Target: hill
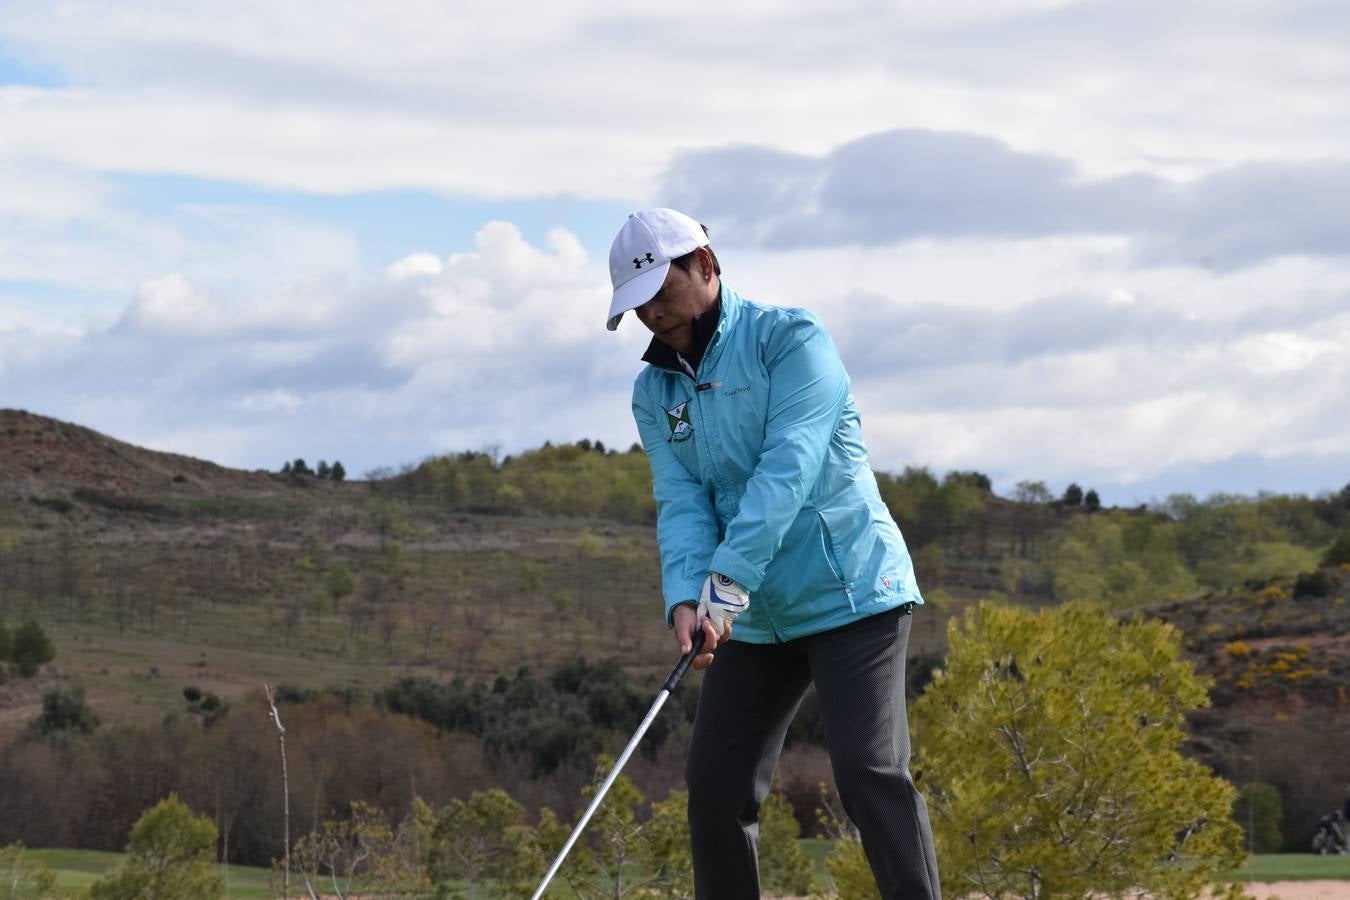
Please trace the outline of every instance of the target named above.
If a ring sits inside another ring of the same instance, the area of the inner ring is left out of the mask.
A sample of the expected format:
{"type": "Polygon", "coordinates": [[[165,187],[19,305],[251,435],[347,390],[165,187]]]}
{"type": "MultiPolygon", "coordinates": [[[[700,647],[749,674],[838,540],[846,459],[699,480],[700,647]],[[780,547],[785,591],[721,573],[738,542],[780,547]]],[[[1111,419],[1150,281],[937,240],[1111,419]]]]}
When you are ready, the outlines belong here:
{"type": "Polygon", "coordinates": [[[1200,670],[1213,678],[1212,707],[1191,716],[1189,752],[1238,785],[1259,781],[1275,785],[1282,797],[1286,848],[1306,851],[1320,816],[1339,808],[1350,792],[1350,769],[1344,749],[1350,745],[1350,628],[1350,567],[1345,566],[1303,576],[1250,585],[1234,591],[1215,592],[1150,608],[1149,613],[1183,630],[1187,652],[1200,670]]]}
{"type": "Polygon", "coordinates": [[[55,488],[81,488],[126,495],[147,493],[203,496],[246,493],[267,493],[277,490],[277,481],[266,474],[244,472],[186,456],[147,450],[106,436],[87,428],[14,409],[0,409],[0,486],[9,491],[49,491],[55,488]]]}
{"type": "MultiPolygon", "coordinates": [[[[369,697],[404,676],[491,681],[525,668],[547,674],[573,658],[610,659],[637,677],[664,675],[674,651],[661,623],[658,562],[648,468],[640,448],[619,453],[589,442],[544,447],[500,460],[475,452],[438,457],[379,481],[334,483],[303,475],[237,471],[202,460],[140,448],[76,425],[13,410],[0,411],[0,623],[35,618],[55,638],[59,656],[33,681],[0,685],[0,748],[37,715],[44,689],[79,682],[105,725],[151,726],[183,710],[186,687],[235,703],[255,704],[262,681],[369,697]]],[[[1350,740],[1350,704],[1345,695],[1346,573],[1316,566],[1337,535],[1350,528],[1350,490],[1326,497],[1171,498],[1157,509],[1095,509],[1029,482],[1012,499],[995,496],[980,473],[877,473],[883,495],[906,535],[929,604],[917,618],[909,649],[916,682],[943,657],[946,621],[990,594],[1033,606],[1081,596],[1166,619],[1184,631],[1195,664],[1215,677],[1214,706],[1193,720],[1190,751],[1236,782],[1272,780],[1286,797],[1292,844],[1301,842],[1328,796],[1350,782],[1341,748],[1350,740]],[[1272,762],[1294,749],[1306,756],[1297,767],[1272,762]]],[[[807,753],[804,771],[829,777],[825,763],[807,753]]]]}

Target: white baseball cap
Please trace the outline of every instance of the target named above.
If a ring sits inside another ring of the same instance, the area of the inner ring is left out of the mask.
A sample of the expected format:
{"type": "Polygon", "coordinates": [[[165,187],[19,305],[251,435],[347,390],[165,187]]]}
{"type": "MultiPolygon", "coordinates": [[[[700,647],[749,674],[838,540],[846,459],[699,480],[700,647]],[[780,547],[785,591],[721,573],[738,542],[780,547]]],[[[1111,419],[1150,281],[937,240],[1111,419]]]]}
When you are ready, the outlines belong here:
{"type": "Polygon", "coordinates": [[[710,243],[700,223],[680,212],[665,208],[654,208],[631,214],[612,243],[609,260],[613,294],[606,326],[609,331],[615,331],[623,313],[636,308],[651,299],[662,287],[672,261],[710,243]]]}

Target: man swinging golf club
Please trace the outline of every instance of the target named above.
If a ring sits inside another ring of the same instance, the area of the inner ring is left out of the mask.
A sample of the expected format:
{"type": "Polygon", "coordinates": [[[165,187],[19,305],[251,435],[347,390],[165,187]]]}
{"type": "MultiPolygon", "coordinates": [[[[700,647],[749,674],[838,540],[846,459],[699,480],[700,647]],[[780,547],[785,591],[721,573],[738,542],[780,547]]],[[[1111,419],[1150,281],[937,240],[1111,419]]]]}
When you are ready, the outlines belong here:
{"type": "Polygon", "coordinates": [[[654,334],[633,389],[632,409],[653,472],[666,618],[682,653],[690,654],[699,628],[705,637],[692,667],[706,670],[686,764],[696,896],[701,900],[758,898],[757,821],[789,725],[809,684],[816,687],[834,775],[846,814],[855,825],[883,898],[939,898],[938,877],[926,807],[910,776],[904,669],[912,609],[922,602],[906,545],[879,494],[867,457],[847,375],[831,338],[811,312],[748,302],[721,282],[721,269],[702,225],[671,209],[651,209],[630,215],[612,245],[609,264],[614,291],[606,325],[612,331],[629,310],[654,334]]]}

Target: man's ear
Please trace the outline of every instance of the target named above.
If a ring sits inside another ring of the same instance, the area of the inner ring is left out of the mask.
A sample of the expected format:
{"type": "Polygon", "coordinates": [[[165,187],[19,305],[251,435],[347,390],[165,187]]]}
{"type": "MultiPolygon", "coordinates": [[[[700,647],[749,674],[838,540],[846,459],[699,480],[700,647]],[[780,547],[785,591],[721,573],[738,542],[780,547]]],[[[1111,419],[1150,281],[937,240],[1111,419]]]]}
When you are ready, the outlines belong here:
{"type": "Polygon", "coordinates": [[[696,257],[699,265],[700,273],[706,283],[710,283],[715,273],[715,267],[711,253],[705,245],[696,249],[696,257]]]}

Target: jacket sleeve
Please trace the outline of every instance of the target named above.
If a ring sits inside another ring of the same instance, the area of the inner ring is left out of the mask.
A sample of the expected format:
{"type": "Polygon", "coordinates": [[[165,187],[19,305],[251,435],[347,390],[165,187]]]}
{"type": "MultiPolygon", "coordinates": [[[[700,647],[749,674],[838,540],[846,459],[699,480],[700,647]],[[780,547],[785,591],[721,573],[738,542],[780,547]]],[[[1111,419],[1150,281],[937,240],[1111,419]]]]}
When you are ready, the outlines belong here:
{"type": "Polygon", "coordinates": [[[681,602],[697,600],[709,571],[713,552],[717,545],[718,529],[711,499],[703,484],[676,456],[667,442],[666,434],[653,411],[660,407],[650,398],[640,377],[634,387],[632,407],[641,440],[652,470],[654,496],[657,508],[657,538],[661,557],[664,604],[667,624],[672,621],[673,608],[681,602]]]}
{"type": "Polygon", "coordinates": [[[814,316],[802,310],[774,330],[765,350],[765,363],[770,377],[765,437],[758,462],[746,485],[737,514],[727,525],[724,538],[712,557],[711,570],[732,578],[753,592],[760,586],[767,566],[777,553],[786,532],[802,508],[821,471],[826,454],[849,396],[849,380],[832,339],[814,316]]]}

